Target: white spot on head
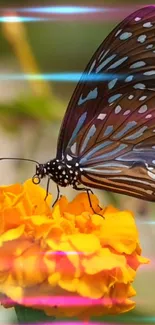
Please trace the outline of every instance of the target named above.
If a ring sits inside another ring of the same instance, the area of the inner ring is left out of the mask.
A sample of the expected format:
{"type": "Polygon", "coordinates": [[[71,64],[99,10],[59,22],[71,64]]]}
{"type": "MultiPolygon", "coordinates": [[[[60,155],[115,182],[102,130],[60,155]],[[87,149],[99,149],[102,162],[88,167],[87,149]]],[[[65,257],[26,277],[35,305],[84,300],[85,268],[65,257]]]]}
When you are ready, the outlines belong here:
{"type": "Polygon", "coordinates": [[[149,114],[144,118],[148,119],[152,117],[152,114],[149,114]]]}
{"type": "Polygon", "coordinates": [[[125,80],[125,82],[129,82],[133,80],[133,75],[128,76],[125,80]]]}
{"type": "Polygon", "coordinates": [[[122,109],[120,105],[118,105],[115,109],[115,114],[118,114],[122,109]]]}
{"type": "Polygon", "coordinates": [[[64,183],[68,183],[68,180],[66,179],[64,179],[64,183]]]}
{"type": "Polygon", "coordinates": [[[136,22],[141,20],[141,17],[136,17],[135,20],[136,22]]]}
{"type": "Polygon", "coordinates": [[[126,110],[123,115],[128,115],[130,112],[130,110],[126,110]]]}
{"type": "Polygon", "coordinates": [[[139,83],[137,85],[136,83],[133,87],[136,89],[145,89],[146,85],[145,87],[145,84],[139,83]]]}
{"type": "Polygon", "coordinates": [[[81,173],[83,170],[83,168],[80,168],[81,173]]]}
{"type": "Polygon", "coordinates": [[[134,95],[129,95],[128,98],[130,100],[134,98],[134,95]]]}
{"type": "Polygon", "coordinates": [[[143,96],[139,98],[139,101],[142,101],[146,99],[147,97],[148,96],[143,96]]]}
{"type": "Polygon", "coordinates": [[[68,161],[71,161],[73,159],[70,155],[66,154],[68,155],[66,157],[68,161]]]}
{"type": "Polygon", "coordinates": [[[102,114],[102,113],[98,115],[97,119],[103,120],[105,118],[107,114],[102,114]]]}
{"type": "Polygon", "coordinates": [[[64,175],[67,173],[64,171],[61,173],[64,175]]]}
{"type": "MultiPolygon", "coordinates": [[[[59,162],[58,158],[56,161],[57,162],[59,162]]],[[[53,164],[55,164],[54,162],[53,164]]]]}
{"type": "Polygon", "coordinates": [[[143,105],[143,107],[142,105],[138,111],[140,113],[145,113],[147,110],[147,105],[143,105]]]}
{"type": "Polygon", "coordinates": [[[153,24],[150,22],[146,22],[148,23],[144,23],[143,26],[144,28],[148,28],[153,27],[153,24]]]}
{"type": "Polygon", "coordinates": [[[123,32],[125,33],[121,34],[119,38],[121,39],[119,40],[126,40],[132,36],[132,33],[130,32],[123,32]]]}
{"type": "Polygon", "coordinates": [[[76,163],[75,166],[78,167],[79,165],[79,163],[76,163]]]}
{"type": "Polygon", "coordinates": [[[60,166],[58,166],[58,169],[61,170],[63,168],[60,166]]]}
{"type": "Polygon", "coordinates": [[[143,43],[145,42],[147,36],[145,35],[140,35],[137,40],[138,42],[143,43]]]}

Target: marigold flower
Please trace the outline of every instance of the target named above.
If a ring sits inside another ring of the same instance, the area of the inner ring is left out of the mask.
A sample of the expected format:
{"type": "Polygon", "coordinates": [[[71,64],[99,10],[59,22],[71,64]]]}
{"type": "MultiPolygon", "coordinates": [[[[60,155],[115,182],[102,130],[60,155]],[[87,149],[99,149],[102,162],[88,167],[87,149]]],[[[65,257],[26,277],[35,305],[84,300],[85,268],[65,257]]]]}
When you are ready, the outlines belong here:
{"type": "Polygon", "coordinates": [[[18,184],[0,187],[0,292],[3,297],[2,303],[7,306],[8,298],[12,305],[16,303],[44,310],[47,315],[64,316],[78,316],[86,318],[97,315],[122,313],[134,308],[135,304],[130,298],[136,294],[132,286],[136,273],[137,268],[142,264],[148,263],[148,259],[141,257],[141,250],[138,237],[138,233],[132,213],[128,211],[120,211],[110,206],[99,209],[98,200],[94,195],[90,195],[94,210],[100,215],[93,213],[89,205],[87,193],[78,194],[71,203],[65,197],[61,197],[53,209],[51,207],[52,196],[50,194],[45,202],[45,190],[28,180],[22,185],[18,184]]]}

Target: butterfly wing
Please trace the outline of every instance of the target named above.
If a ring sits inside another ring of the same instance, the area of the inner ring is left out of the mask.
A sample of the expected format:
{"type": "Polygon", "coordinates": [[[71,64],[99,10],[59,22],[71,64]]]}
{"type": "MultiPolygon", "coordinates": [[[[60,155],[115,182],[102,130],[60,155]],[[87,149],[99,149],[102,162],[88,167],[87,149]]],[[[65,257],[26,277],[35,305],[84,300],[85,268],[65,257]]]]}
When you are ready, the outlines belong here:
{"type": "Polygon", "coordinates": [[[132,86],[145,88],[143,81],[147,81],[147,87],[151,89],[155,87],[155,79],[153,75],[155,70],[155,6],[150,6],[139,10],[129,16],[115,28],[100,46],[90,61],[85,70],[83,75],[74,92],[69,104],[61,127],[58,141],[57,154],[58,159],[62,158],[67,147],[69,145],[76,139],[81,129],[93,119],[97,113],[106,111],[108,105],[120,97],[133,90],[132,86]],[[93,75],[93,81],[86,81],[85,76],[91,80],[91,75],[93,75]]]}
{"type": "Polygon", "coordinates": [[[96,115],[92,121],[81,130],[77,138],[66,151],[67,157],[78,157],[81,170],[81,183],[89,187],[93,187],[106,189],[110,191],[126,194],[151,201],[155,200],[155,91],[145,89],[145,90],[138,89],[133,91],[132,96],[127,93],[119,99],[115,100],[112,104],[107,105],[100,113],[96,115]]]}

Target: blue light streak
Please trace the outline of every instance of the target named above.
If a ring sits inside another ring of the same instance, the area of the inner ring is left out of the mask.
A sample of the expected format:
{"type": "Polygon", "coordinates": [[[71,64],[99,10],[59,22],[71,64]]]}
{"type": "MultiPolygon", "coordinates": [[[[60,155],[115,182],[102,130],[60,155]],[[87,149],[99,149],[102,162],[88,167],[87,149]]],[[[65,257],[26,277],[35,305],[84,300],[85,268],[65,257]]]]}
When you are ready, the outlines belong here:
{"type": "Polygon", "coordinates": [[[108,11],[108,8],[100,7],[94,7],[76,6],[46,6],[44,7],[40,7],[24,8],[16,9],[20,12],[28,12],[35,13],[54,14],[58,14],[67,15],[78,14],[101,13],[108,11]]]}
{"type": "MultiPolygon", "coordinates": [[[[0,23],[13,23],[28,22],[35,22],[46,21],[50,19],[44,18],[34,17],[29,17],[13,16],[2,16],[4,17],[0,17],[0,23]]],[[[55,19],[51,19],[50,20],[54,20],[55,19]]]]}
{"type": "Polygon", "coordinates": [[[86,74],[88,73],[83,74],[80,72],[70,73],[66,72],[68,73],[55,73],[35,74],[24,74],[20,73],[16,74],[0,74],[0,80],[4,81],[11,80],[15,81],[30,80],[36,80],[34,81],[42,80],[60,82],[79,82],[77,81],[83,82],[87,81],[88,82],[104,81],[111,80],[111,78],[115,78],[124,79],[124,75],[112,74],[108,74],[104,73],[98,74],[93,73],[91,74],[86,74]],[[81,80],[80,81],[81,76],[82,76],[82,80],[81,80]]]}

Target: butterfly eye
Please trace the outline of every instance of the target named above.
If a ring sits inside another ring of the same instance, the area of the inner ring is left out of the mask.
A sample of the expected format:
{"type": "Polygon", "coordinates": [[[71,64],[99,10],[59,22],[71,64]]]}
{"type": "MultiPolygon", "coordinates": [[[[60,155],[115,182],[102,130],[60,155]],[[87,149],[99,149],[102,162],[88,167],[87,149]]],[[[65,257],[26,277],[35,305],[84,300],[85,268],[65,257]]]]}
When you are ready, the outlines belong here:
{"type": "Polygon", "coordinates": [[[41,179],[36,173],[32,178],[32,182],[37,185],[38,184],[40,184],[41,180],[41,179]]]}

